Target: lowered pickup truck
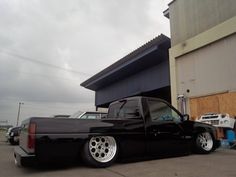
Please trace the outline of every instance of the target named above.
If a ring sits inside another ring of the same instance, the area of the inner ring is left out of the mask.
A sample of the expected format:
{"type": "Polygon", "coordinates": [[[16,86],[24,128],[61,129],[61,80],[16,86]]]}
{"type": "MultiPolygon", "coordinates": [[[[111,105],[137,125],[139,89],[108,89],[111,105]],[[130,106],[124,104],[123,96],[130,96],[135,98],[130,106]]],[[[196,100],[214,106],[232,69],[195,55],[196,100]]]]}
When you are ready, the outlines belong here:
{"type": "Polygon", "coordinates": [[[160,99],[145,97],[131,97],[111,103],[107,117],[100,119],[74,119],[62,118],[58,119],[34,117],[28,119],[22,122],[22,128],[20,136],[20,145],[14,149],[15,164],[24,166],[29,165],[34,162],[44,162],[53,159],[64,161],[65,158],[74,158],[81,157],[86,163],[95,167],[105,167],[109,166],[118,158],[126,158],[147,156],[156,157],[160,155],[166,155],[184,153],[184,154],[192,152],[207,154],[219,147],[219,142],[217,139],[216,130],[213,126],[197,122],[190,121],[187,115],[181,115],[176,109],[166,102],[160,99]]]}

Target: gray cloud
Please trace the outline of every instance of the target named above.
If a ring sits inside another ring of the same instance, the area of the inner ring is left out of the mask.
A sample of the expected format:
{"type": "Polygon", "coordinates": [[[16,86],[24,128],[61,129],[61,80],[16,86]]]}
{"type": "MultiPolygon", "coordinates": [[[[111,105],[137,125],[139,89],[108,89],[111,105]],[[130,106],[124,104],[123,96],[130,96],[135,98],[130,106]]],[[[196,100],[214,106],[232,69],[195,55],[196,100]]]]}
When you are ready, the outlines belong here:
{"type": "Polygon", "coordinates": [[[58,0],[42,0],[22,1],[14,0],[10,1],[6,0],[0,0],[0,14],[1,18],[0,25],[0,120],[9,120],[13,125],[15,121],[18,101],[22,101],[28,103],[23,106],[23,115],[25,116],[58,114],[60,112],[71,112],[81,109],[94,109],[94,93],[79,86],[79,84],[90,77],[138,47],[161,33],[163,33],[169,36],[169,21],[162,15],[162,11],[167,8],[167,2],[163,0],[159,1],[153,0],[98,0],[94,1],[82,0],[70,0],[66,1],[58,0]],[[58,68],[77,71],[78,73],[66,71],[58,68]],[[49,66],[42,63],[58,66],[59,68],[49,66]],[[54,105],[59,105],[64,108],[55,108],[54,105]],[[37,106],[42,109],[33,109],[37,106]],[[35,62],[34,60],[39,61],[43,63],[35,62]],[[29,60],[24,59],[25,56],[29,60]]]}

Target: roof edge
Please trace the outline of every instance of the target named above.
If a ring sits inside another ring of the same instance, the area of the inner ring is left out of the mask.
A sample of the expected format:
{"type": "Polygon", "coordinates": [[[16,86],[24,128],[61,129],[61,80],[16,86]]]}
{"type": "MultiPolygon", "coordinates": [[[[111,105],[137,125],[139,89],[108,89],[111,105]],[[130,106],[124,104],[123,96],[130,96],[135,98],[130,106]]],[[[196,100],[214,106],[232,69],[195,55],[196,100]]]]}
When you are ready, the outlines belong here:
{"type": "Polygon", "coordinates": [[[145,51],[149,50],[149,49],[154,47],[155,46],[160,44],[166,40],[167,39],[169,39],[170,38],[164,35],[165,34],[161,34],[146,43],[140,47],[130,53],[124,57],[112,64],[96,74],[80,84],[80,86],[87,88],[87,86],[94,82],[105,75],[106,75],[115,69],[115,68],[120,67],[125,63],[129,62],[129,60],[130,60],[137,57],[145,51]]]}

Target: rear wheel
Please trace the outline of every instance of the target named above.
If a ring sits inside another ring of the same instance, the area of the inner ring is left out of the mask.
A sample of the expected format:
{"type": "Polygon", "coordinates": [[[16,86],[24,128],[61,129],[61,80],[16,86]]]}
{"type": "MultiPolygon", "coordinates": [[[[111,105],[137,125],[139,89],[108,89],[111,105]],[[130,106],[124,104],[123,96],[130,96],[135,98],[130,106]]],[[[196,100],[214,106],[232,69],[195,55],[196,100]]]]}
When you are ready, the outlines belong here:
{"type": "Polygon", "coordinates": [[[212,135],[208,132],[200,132],[202,133],[198,133],[195,140],[195,151],[198,153],[206,154],[212,152],[214,149],[214,141],[212,135]]]}
{"type": "Polygon", "coordinates": [[[85,162],[86,162],[90,165],[94,166],[95,167],[106,167],[111,165],[116,159],[118,151],[116,140],[113,137],[109,136],[96,136],[98,137],[93,137],[85,143],[84,148],[84,150],[82,156],[85,162]]]}

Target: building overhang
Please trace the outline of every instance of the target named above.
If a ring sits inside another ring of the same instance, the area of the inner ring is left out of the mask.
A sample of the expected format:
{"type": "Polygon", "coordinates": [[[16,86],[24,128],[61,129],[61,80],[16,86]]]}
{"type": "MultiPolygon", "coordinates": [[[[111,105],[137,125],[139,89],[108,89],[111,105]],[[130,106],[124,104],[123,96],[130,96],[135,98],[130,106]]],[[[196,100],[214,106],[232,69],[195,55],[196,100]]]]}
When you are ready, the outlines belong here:
{"type": "Polygon", "coordinates": [[[159,63],[160,63],[164,60],[168,60],[168,50],[170,47],[170,39],[166,36],[162,34],[157,37],[142,46],[134,51],[113,64],[103,70],[82,83],[80,85],[84,87],[94,91],[98,90],[101,88],[105,87],[136,73],[158,64],[159,63]]]}

